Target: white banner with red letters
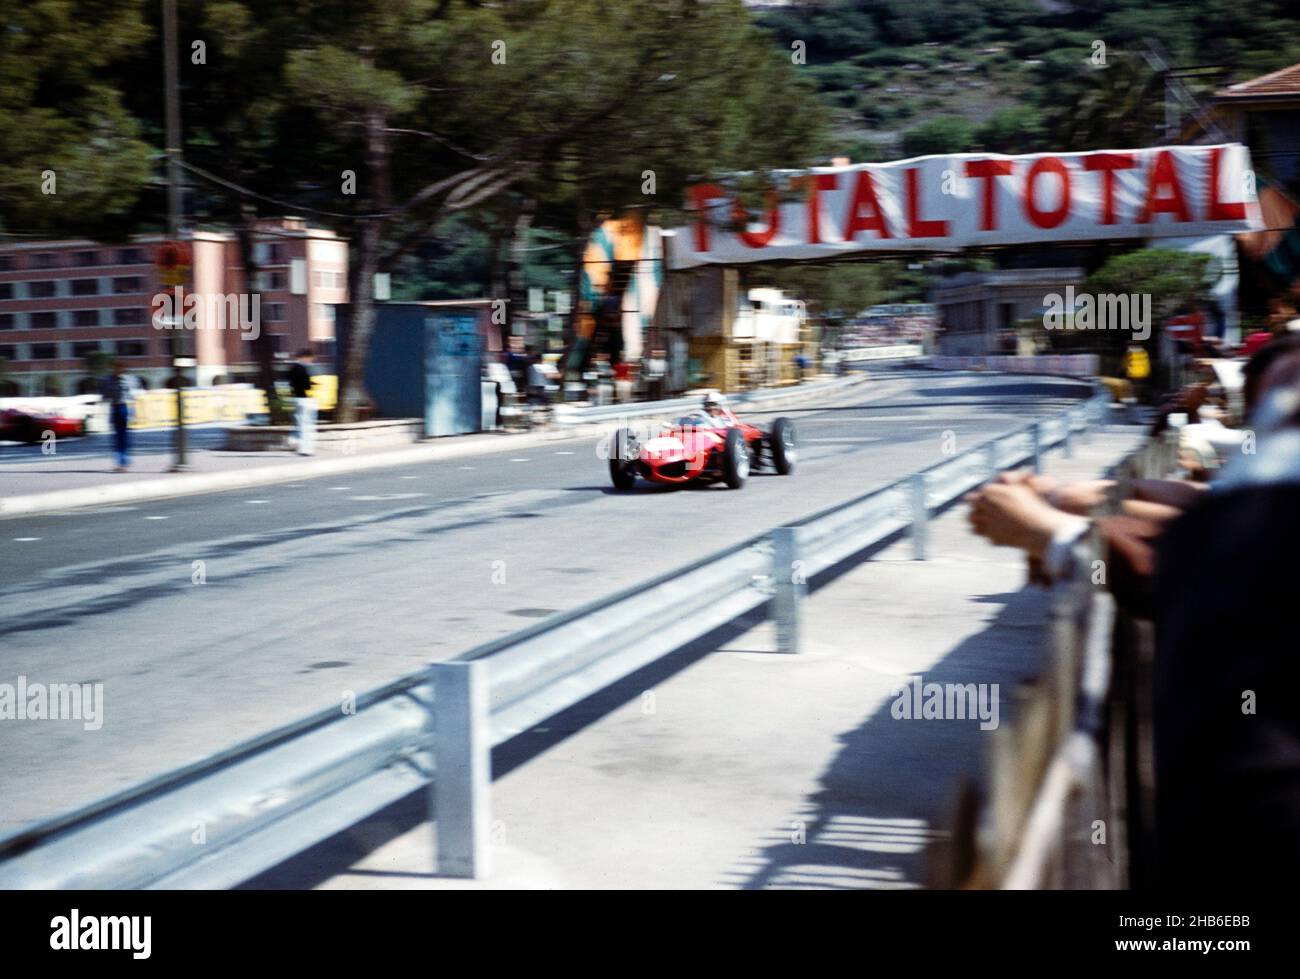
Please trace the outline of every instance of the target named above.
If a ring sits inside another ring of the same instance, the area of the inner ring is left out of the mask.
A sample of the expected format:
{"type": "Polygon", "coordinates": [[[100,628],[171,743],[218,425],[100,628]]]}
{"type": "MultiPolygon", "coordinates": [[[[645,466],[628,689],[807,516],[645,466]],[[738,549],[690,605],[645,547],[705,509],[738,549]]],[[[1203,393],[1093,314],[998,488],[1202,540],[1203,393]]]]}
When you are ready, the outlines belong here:
{"type": "Polygon", "coordinates": [[[975,153],[923,157],[896,162],[776,172],[765,213],[751,213],[720,184],[699,184],[690,189],[688,205],[694,215],[693,223],[673,234],[671,267],[832,258],[859,252],[946,251],[972,247],[1111,239],[1129,239],[1245,232],[1262,226],[1248,149],[1240,143],[1013,156],[975,153]]]}

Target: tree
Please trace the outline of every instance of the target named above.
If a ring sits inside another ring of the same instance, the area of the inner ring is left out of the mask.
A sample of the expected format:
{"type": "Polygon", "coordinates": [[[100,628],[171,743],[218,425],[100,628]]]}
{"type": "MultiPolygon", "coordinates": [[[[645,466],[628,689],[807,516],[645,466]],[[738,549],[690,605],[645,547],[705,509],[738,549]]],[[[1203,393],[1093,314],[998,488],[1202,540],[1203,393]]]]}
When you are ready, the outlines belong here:
{"type": "Polygon", "coordinates": [[[1045,128],[1041,114],[1034,106],[1021,105],[1000,109],[975,131],[973,143],[980,150],[1009,154],[1037,152],[1046,149],[1045,128]]]}
{"type": "Polygon", "coordinates": [[[292,98],[332,124],[315,149],[321,186],[346,168],[356,174],[357,194],[338,205],[351,211],[347,349],[340,375],[340,418],[350,417],[362,396],[362,373],[374,323],[373,276],[392,268],[453,214],[475,209],[513,189],[520,211],[550,218],[566,215],[575,241],[584,240],[599,211],[646,199],[647,170],[653,172],[654,201],[677,201],[688,178],[727,168],[797,165],[814,146],[817,104],[772,52],[739,2],[699,3],[694,0],[635,0],[599,6],[574,0],[546,0],[493,7],[426,0],[397,0],[377,8],[322,6],[312,46],[288,53],[286,76],[292,98]]]}
{"type": "Polygon", "coordinates": [[[141,126],[124,107],[121,89],[112,81],[108,68],[150,39],[150,31],[142,17],[142,0],[107,3],[90,0],[26,0],[6,6],[4,30],[0,30],[0,209],[0,229],[29,234],[59,234],[74,228],[81,234],[116,234],[151,176],[153,150],[141,137],[141,126]]]}
{"type": "MultiPolygon", "coordinates": [[[[1140,248],[1111,258],[1089,276],[1082,291],[1093,295],[1150,296],[1152,340],[1171,317],[1196,310],[1206,303],[1213,274],[1212,257],[1206,254],[1162,248],[1140,248]]],[[[1048,342],[1056,350],[1097,353],[1101,356],[1103,373],[1118,371],[1125,349],[1134,340],[1131,332],[1113,329],[1061,329],[1048,332],[1048,342]]],[[[1148,340],[1152,352],[1158,354],[1160,347],[1148,340]]]]}
{"type": "Polygon", "coordinates": [[[903,139],[903,152],[906,157],[964,152],[972,148],[975,136],[973,127],[966,119],[956,116],[939,116],[930,119],[905,133],[903,139]]]}

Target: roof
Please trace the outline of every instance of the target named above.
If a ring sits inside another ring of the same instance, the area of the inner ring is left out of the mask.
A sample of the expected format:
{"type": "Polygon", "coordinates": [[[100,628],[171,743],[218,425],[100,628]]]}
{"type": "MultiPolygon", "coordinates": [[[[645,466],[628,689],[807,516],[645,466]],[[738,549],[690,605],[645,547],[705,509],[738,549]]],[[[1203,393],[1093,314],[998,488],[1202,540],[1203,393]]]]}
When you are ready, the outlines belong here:
{"type": "Polygon", "coordinates": [[[1232,100],[1276,99],[1285,98],[1300,98],[1300,64],[1296,64],[1256,78],[1229,86],[1216,92],[1215,99],[1232,100]]]}

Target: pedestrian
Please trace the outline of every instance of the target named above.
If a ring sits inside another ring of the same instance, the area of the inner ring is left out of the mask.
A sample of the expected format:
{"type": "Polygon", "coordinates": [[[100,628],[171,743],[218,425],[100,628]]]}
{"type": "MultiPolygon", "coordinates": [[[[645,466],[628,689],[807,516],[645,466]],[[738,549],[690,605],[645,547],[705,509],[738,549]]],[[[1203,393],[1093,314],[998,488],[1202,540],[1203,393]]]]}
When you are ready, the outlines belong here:
{"type": "Polygon", "coordinates": [[[668,368],[665,351],[659,348],[654,348],[646,365],[647,395],[648,400],[653,401],[661,400],[664,395],[665,382],[668,368]]]}
{"type": "Polygon", "coordinates": [[[628,360],[620,354],[613,370],[613,378],[616,395],[616,400],[620,403],[627,403],[632,401],[633,388],[632,369],[628,360]]]}
{"type": "Polygon", "coordinates": [[[115,472],[126,472],[130,463],[130,434],[129,425],[134,409],[133,401],[140,388],[138,380],[125,372],[125,366],[119,358],[112,362],[111,374],[101,384],[101,396],[109,404],[110,420],[114,435],[114,449],[116,461],[115,472]]]}
{"type": "Polygon", "coordinates": [[[310,393],[312,385],[310,367],[314,360],[313,351],[309,348],[302,348],[288,370],[288,380],[295,403],[294,421],[296,450],[299,455],[314,455],[315,445],[317,414],[317,405],[310,393]]]}

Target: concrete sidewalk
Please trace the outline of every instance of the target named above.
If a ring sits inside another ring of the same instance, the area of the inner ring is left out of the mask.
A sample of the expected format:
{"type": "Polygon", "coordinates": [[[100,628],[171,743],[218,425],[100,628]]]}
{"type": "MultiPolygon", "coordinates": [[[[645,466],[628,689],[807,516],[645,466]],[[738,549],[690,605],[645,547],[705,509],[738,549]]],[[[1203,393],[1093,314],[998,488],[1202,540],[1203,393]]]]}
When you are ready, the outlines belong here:
{"type": "MultiPolygon", "coordinates": [[[[487,881],[457,881],[433,876],[432,827],[420,815],[422,802],[389,811],[261,881],[261,885],[338,888],[917,888],[926,880],[925,849],[944,835],[960,779],[982,780],[987,735],[976,720],[901,720],[890,714],[895,690],[919,674],[925,682],[999,684],[1003,724],[1014,684],[1038,673],[1045,653],[1047,595],[1028,586],[1020,552],[992,547],[969,531],[963,504],[931,522],[928,561],[913,561],[910,542],[903,539],[814,592],[805,605],[804,651],[795,655],[777,655],[770,623],[740,629],[720,649],[678,654],[513,741],[494,752],[492,875],[487,881]]],[[[1090,436],[1068,461],[1051,453],[1044,470],[1069,478],[1094,478],[1141,442],[1141,429],[1113,429],[1090,436]]]]}

